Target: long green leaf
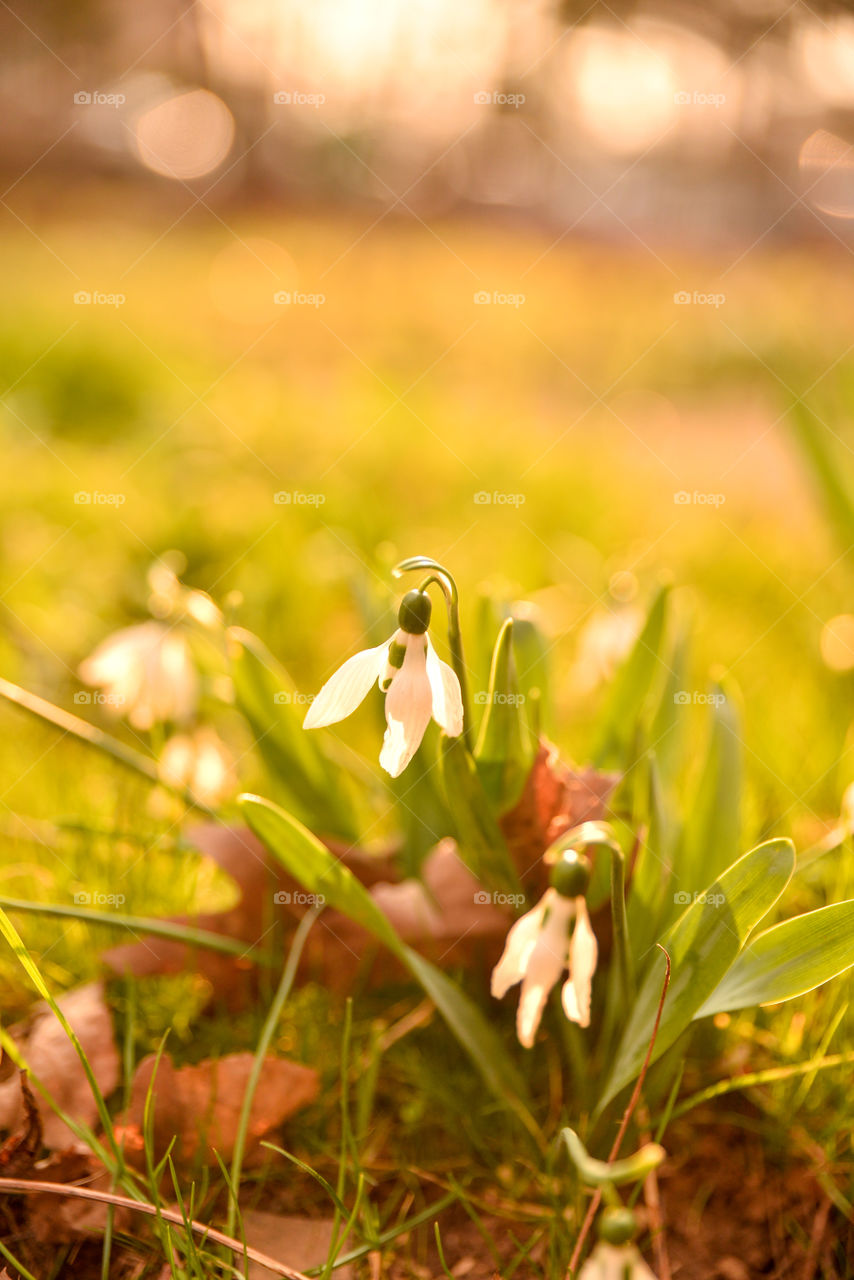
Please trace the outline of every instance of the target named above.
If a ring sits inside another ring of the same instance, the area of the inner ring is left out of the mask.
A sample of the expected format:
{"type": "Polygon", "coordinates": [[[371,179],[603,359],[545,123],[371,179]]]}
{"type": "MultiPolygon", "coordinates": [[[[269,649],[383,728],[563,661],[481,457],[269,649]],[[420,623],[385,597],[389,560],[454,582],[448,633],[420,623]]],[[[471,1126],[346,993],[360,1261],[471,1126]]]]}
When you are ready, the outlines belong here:
{"type": "Polygon", "coordinates": [[[331,765],[321,753],[315,736],[304,730],[302,722],[307,707],[300,702],[295,686],[286,672],[256,636],[241,628],[232,627],[228,633],[228,650],[236,704],[252,728],[257,747],[282,798],[304,820],[323,827],[326,832],[353,840],[357,834],[352,806],[349,802],[346,776],[331,765]]]}
{"type": "Polygon", "coordinates": [[[802,450],[810,466],[822,500],[822,505],[835,525],[847,555],[851,554],[851,546],[854,541],[854,490],[840,461],[844,451],[839,441],[830,439],[833,433],[800,401],[796,401],[790,408],[790,419],[802,450]]]}
{"type": "MultiPolygon", "coordinates": [[[[792,874],[795,860],[791,841],[777,839],[768,842],[747,853],[691,902],[660,942],[672,960],[671,978],[651,1061],[655,1061],[676,1041],[732,964],[752,930],[779,898],[792,874]]],[[[640,1072],[650,1042],[661,993],[665,964],[663,955],[650,965],[636,998],[600,1100],[600,1110],[640,1072]]]]}
{"type": "Polygon", "coordinates": [[[73,905],[44,903],[0,896],[0,909],[63,919],[74,919],[87,924],[100,925],[115,929],[126,929],[136,934],[144,934],[184,943],[189,946],[238,956],[256,964],[269,966],[278,963],[273,954],[247,948],[245,943],[224,935],[155,917],[146,917],[111,911],[105,911],[73,905]]]}
{"type": "Polygon", "coordinates": [[[652,603],[644,626],[630,654],[618,671],[611,687],[593,755],[595,764],[600,767],[620,764],[631,744],[652,687],[669,667],[663,653],[666,628],[669,587],[665,585],[658,592],[652,603]]]}
{"type": "Polygon", "coordinates": [[[513,894],[520,891],[519,881],[503,835],[498,825],[472,755],[461,738],[450,738],[443,734],[440,738],[440,772],[444,786],[449,811],[456,826],[460,855],[478,879],[490,890],[513,894]]]}
{"type": "Polygon", "coordinates": [[[698,891],[734,861],[740,849],[742,774],[742,755],[740,719],[733,694],[716,684],[711,691],[710,726],[707,753],[697,790],[686,816],[683,846],[675,868],[677,888],[691,892],[698,891]]]}
{"type": "Polygon", "coordinates": [[[402,942],[388,919],[362,884],[311,832],[273,803],[258,796],[242,795],[239,803],[249,826],[292,876],[298,879],[308,891],[354,920],[381,942],[406,966],[434,1002],[449,1026],[482,1074],[484,1081],[496,1096],[524,1119],[527,1114],[520,1102],[526,1092],[524,1083],[507,1055],[501,1042],[480,1011],[442,972],[402,942]]]}
{"type": "Polygon", "coordinates": [[[161,778],[155,760],[77,716],[0,676],[0,697],[61,732],[98,751],[155,785],[162,786],[180,796],[185,803],[202,812],[213,814],[212,810],[197,800],[184,788],[172,786],[161,778]]]}
{"type": "Polygon", "coordinates": [[[854,966],[854,899],[830,905],[782,922],[759,934],[748,943],[732,967],[694,1016],[700,1018],[717,1013],[790,1000],[812,990],[854,966]]]}
{"type": "Polygon", "coordinates": [[[633,957],[636,963],[643,957],[651,958],[650,950],[670,914],[672,902],[673,855],[678,833],[668,808],[659,773],[656,753],[650,753],[647,760],[648,774],[645,834],[641,840],[630,880],[627,919],[633,957]]]}
{"type": "Polygon", "coordinates": [[[488,690],[485,696],[486,706],[474,752],[477,769],[485,790],[497,812],[501,813],[513,807],[519,798],[533,763],[538,745],[530,734],[524,708],[525,697],[520,693],[513,652],[514,622],[509,617],[501,627],[493,652],[488,690]]]}

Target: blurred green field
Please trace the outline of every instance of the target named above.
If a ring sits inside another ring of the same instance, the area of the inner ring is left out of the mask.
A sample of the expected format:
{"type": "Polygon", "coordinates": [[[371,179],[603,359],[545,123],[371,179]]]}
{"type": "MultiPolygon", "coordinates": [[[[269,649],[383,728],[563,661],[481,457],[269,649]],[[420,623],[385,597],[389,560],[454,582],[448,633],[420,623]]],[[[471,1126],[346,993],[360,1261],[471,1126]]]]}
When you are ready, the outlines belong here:
{"type": "MultiPolygon", "coordinates": [[[[177,547],[187,556],[186,581],[226,600],[240,621],[262,636],[302,689],[313,690],[366,633],[382,637],[392,596],[389,569],[399,557],[424,552],[449,565],[461,584],[464,626],[473,629],[481,585],[536,602],[550,638],[557,712],[548,730],[569,758],[586,760],[598,691],[580,692],[571,675],[584,622],[611,603],[614,584],[644,606],[662,578],[674,580],[678,613],[692,631],[689,694],[704,694],[711,676],[723,675],[741,691],[748,787],[744,848],[768,834],[792,834],[802,850],[833,824],[854,769],[849,739],[852,675],[829,671],[819,651],[823,624],[850,609],[853,577],[785,419],[791,401],[802,396],[844,432],[854,296],[834,254],[758,249],[740,261],[623,251],[496,225],[299,216],[178,216],[141,209],[134,223],[114,193],[97,205],[57,214],[29,209],[0,244],[7,307],[0,331],[2,601],[0,671],[72,710],[79,662],[109,630],[145,616],[145,573],[154,557],[177,547]],[[725,294],[722,305],[674,303],[679,291],[725,294]],[[274,303],[278,290],[325,296],[322,305],[274,303]],[[122,305],[74,303],[79,291],[125,295],[122,305]],[[478,292],[525,297],[523,303],[475,302],[478,292]]],[[[2,706],[2,893],[65,902],[80,877],[109,891],[120,868],[126,911],[157,915],[229,892],[182,853],[171,818],[150,811],[144,786],[9,708],[2,706]],[[84,830],[55,828],[60,818],[81,819],[84,830]]],[[[844,983],[826,992],[738,1026],[771,1063],[846,1047],[844,983]]],[[[96,972],[98,959],[87,928],[25,918],[20,928],[57,988],[96,972]]],[[[793,909],[852,895],[854,883],[847,855],[815,862],[786,895],[793,909]]],[[[832,1155],[838,1154],[842,1080],[830,1072],[811,1102],[832,1155]]],[[[11,960],[0,965],[6,1009],[21,1010],[29,998],[11,960]]],[[[194,995],[161,1014],[188,1045],[194,995]]],[[[800,1083],[778,1085],[771,1105],[782,1121],[800,1083]]],[[[256,786],[259,767],[240,741],[242,782],[256,786]]],[[[360,723],[342,727],[347,740],[369,748],[360,723]]],[[[156,992],[150,1034],[159,1033],[156,992]]]]}
{"type": "MultiPolygon", "coordinates": [[[[178,547],[188,556],[187,579],[218,596],[242,593],[241,620],[262,634],[302,687],[311,688],[364,632],[365,615],[387,599],[389,565],[400,555],[424,551],[448,563],[459,577],[469,619],[480,582],[505,582],[508,595],[535,599],[551,637],[560,720],[549,727],[568,754],[584,759],[589,706],[565,678],[584,622],[604,603],[614,573],[634,574],[641,604],[662,575],[672,576],[696,632],[692,690],[704,690],[710,669],[728,671],[743,693],[748,753],[762,823],[783,814],[799,835],[834,813],[850,774],[844,753],[852,677],[828,672],[818,650],[823,623],[848,609],[851,581],[787,428],[785,412],[794,393],[831,401],[848,370],[854,299],[833,255],[752,252],[728,272],[729,260],[687,259],[668,266],[652,254],[565,243],[516,229],[299,217],[210,219],[142,211],[135,224],[105,195],[101,214],[89,206],[58,220],[31,212],[1,244],[7,315],[0,336],[5,468],[0,476],[3,568],[2,668],[9,676],[69,703],[79,661],[107,630],[142,613],[145,568],[157,554],[178,547]],[[279,288],[326,296],[322,306],[273,304],[279,288]],[[726,295],[722,306],[673,304],[679,289],[726,295]],[[79,290],[125,295],[124,305],[73,303],[79,290]],[[472,301],[480,291],[525,295],[519,306],[472,301]],[[475,502],[481,493],[520,496],[516,504],[475,502]],[[107,496],[85,505],[74,501],[80,492],[107,496]],[[675,502],[683,492],[719,503],[675,502]]],[[[30,774],[6,795],[11,806],[40,807],[38,785],[30,774]]],[[[21,772],[22,726],[13,719],[11,777],[21,772]]]]}

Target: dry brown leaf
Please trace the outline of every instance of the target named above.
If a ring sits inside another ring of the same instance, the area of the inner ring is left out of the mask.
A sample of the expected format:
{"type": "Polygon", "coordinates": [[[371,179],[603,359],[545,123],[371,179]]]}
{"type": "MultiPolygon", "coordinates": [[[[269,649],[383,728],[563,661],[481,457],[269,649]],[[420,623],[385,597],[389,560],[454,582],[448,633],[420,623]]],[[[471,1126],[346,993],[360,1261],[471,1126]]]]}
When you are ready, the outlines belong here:
{"type": "Polygon", "coordinates": [[[409,879],[396,884],[377,884],[370,893],[392,922],[402,939],[430,957],[449,965],[464,961],[470,963],[480,956],[489,962],[494,953],[500,949],[514,917],[512,910],[505,910],[484,899],[481,884],[459,857],[456,841],[449,839],[442,840],[424,861],[421,880],[409,879]]]}
{"type": "MultiPolygon", "coordinates": [[[[185,1164],[199,1157],[207,1164],[216,1165],[214,1149],[225,1162],[232,1157],[242,1103],[254,1057],[252,1053],[239,1053],[177,1069],[166,1055],[160,1059],[153,1085],[153,1142],[156,1160],[161,1157],[175,1136],[175,1160],[185,1164]]],[[[251,1108],[247,1139],[247,1152],[258,1145],[262,1139],[285,1120],[315,1099],[319,1088],[319,1074],[312,1068],[282,1059],[268,1058],[265,1062],[251,1108]]],[[[156,1055],[150,1055],[141,1061],[133,1077],[130,1105],[117,1134],[126,1138],[127,1159],[141,1158],[141,1139],[145,1102],[154,1074],[156,1055]]]]}
{"type": "MultiPolygon", "coordinates": [[[[11,1031],[35,1079],[41,1082],[58,1105],[73,1119],[91,1126],[97,1119],[97,1106],[78,1055],[58,1020],[45,1003],[35,1005],[28,1021],[11,1031]]],[[[109,1095],[119,1082],[120,1069],[119,1055],[114,1042],[112,1021],[105,999],[103,982],[94,982],[74,989],[61,996],[58,1003],[79,1040],[103,1095],[109,1095]]],[[[88,1150],[38,1094],[35,1101],[42,1123],[44,1145],[53,1150],[71,1149],[88,1150]]],[[[18,1129],[23,1122],[24,1108],[19,1080],[15,1077],[0,1084],[0,1128],[18,1129]]]]}
{"type": "Polygon", "coordinates": [[[20,1071],[17,1078],[21,1096],[22,1124],[20,1129],[10,1134],[0,1149],[0,1174],[5,1177],[21,1177],[27,1175],[38,1157],[43,1146],[42,1125],[38,1108],[24,1071],[20,1071]]]}
{"type": "Polygon", "coordinates": [[[584,822],[607,818],[607,803],[620,778],[617,773],[601,773],[590,767],[575,771],[561,761],[556,747],[543,739],[520,798],[515,807],[500,818],[500,824],[523,884],[536,897],[547,887],[548,873],[542,862],[544,852],[563,832],[584,822]]]}
{"type": "MultiPolygon", "coordinates": [[[[29,1234],[37,1242],[44,1245],[69,1244],[88,1236],[102,1234],[107,1223],[110,1208],[103,1203],[75,1198],[63,1198],[53,1194],[39,1194],[26,1197],[24,1206],[29,1234]]],[[[92,1154],[67,1151],[56,1153],[33,1170],[33,1177],[43,1181],[83,1184],[90,1190],[109,1192],[116,1190],[111,1175],[92,1154]]],[[[126,1208],[113,1208],[113,1227],[120,1231],[129,1230],[134,1216],[126,1208]]]]}
{"type": "MultiPolygon", "coordinates": [[[[453,841],[443,841],[425,862],[423,874],[427,890],[416,880],[394,885],[394,864],[390,856],[376,857],[352,849],[340,851],[341,857],[369,889],[406,941],[444,965],[475,960],[482,952],[491,958],[496,950],[490,941],[505,935],[509,917],[498,909],[474,902],[478,884],[457,857],[453,841]]],[[[244,941],[248,948],[259,943],[274,945],[273,921],[287,933],[305,913],[297,882],[287,875],[251,832],[245,829],[203,824],[189,834],[198,848],[218,864],[236,883],[242,897],[229,911],[176,920],[244,941]],[[276,893],[285,901],[274,902],[276,893]]],[[[208,979],[217,1000],[224,1000],[232,1009],[241,1007],[255,994],[257,979],[252,963],[169,940],[154,938],[112,949],[102,957],[112,970],[140,977],[194,969],[208,979]]],[[[397,961],[379,948],[367,932],[340,913],[327,908],[310,937],[299,969],[302,977],[310,976],[336,989],[348,989],[360,964],[367,956],[374,981],[400,971],[397,961]]]]}
{"type": "MultiPolygon", "coordinates": [[[[249,949],[261,943],[272,946],[275,940],[275,923],[284,921],[288,907],[276,901],[276,893],[293,890],[296,886],[248,829],[222,826],[210,823],[193,828],[187,836],[204,855],[210,858],[233,879],[239,890],[238,901],[228,910],[193,916],[184,915],[166,918],[173,923],[186,924],[243,942],[249,949]]],[[[233,1010],[244,1007],[256,994],[257,974],[251,961],[163,938],[151,937],[143,941],[119,946],[104,953],[102,958],[111,971],[139,978],[195,970],[208,979],[216,998],[233,1010]]]]}
{"type": "MultiPolygon", "coordinates": [[[[334,1236],[334,1223],[332,1219],[311,1219],[290,1215],[281,1215],[247,1209],[241,1216],[247,1244],[296,1270],[304,1272],[312,1268],[321,1267],[326,1263],[334,1236]]],[[[268,1280],[275,1273],[257,1262],[250,1262],[246,1280],[268,1280]]],[[[334,1270],[335,1280],[352,1280],[353,1267],[349,1264],[334,1270]]],[[[346,1252],[346,1243],[340,1252],[346,1252]]]]}

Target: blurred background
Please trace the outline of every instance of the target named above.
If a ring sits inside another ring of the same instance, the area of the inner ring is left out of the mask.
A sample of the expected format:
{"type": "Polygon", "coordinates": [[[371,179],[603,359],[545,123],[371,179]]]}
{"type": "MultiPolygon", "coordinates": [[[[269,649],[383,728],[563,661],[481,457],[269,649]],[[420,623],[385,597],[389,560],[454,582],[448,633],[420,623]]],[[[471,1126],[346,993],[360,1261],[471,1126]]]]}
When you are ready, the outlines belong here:
{"type": "MultiPolygon", "coordinates": [[[[144,615],[150,561],[177,548],[189,582],[233,601],[305,688],[313,688],[389,606],[389,567],[400,555],[432,554],[458,573],[470,621],[481,584],[531,599],[551,640],[559,712],[550,730],[569,754],[583,760],[592,708],[658,581],[672,577],[685,619],[692,619],[695,692],[720,672],[741,692],[757,829],[780,823],[808,841],[835,813],[853,772],[848,735],[854,663],[854,599],[845,498],[853,435],[854,16],[846,5],[750,0],[712,5],[358,0],[52,3],[2,5],[0,254],[5,305],[0,325],[1,670],[66,705],[79,685],[77,665],[107,630],[144,615]]],[[[7,807],[55,813],[39,772],[20,766],[50,742],[3,710],[9,741],[7,807]]]]}

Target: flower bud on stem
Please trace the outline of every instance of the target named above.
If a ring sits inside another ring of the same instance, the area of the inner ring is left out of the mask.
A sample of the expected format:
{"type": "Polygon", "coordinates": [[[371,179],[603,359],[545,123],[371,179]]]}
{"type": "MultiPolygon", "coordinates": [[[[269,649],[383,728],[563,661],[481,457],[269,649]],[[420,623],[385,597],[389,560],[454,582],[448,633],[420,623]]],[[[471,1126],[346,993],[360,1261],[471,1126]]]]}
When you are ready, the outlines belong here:
{"type": "Polygon", "coordinates": [[[405,573],[420,570],[429,570],[429,576],[421,583],[417,592],[410,592],[404,597],[404,601],[419,594],[423,596],[428,586],[434,583],[440,587],[444,596],[448,614],[448,641],[452,666],[460,684],[463,709],[463,740],[470,749],[471,717],[468,692],[467,671],[464,659],[459,613],[459,594],[454,578],[442,565],[428,557],[417,556],[401,561],[392,571],[394,577],[401,577],[405,573]]]}

